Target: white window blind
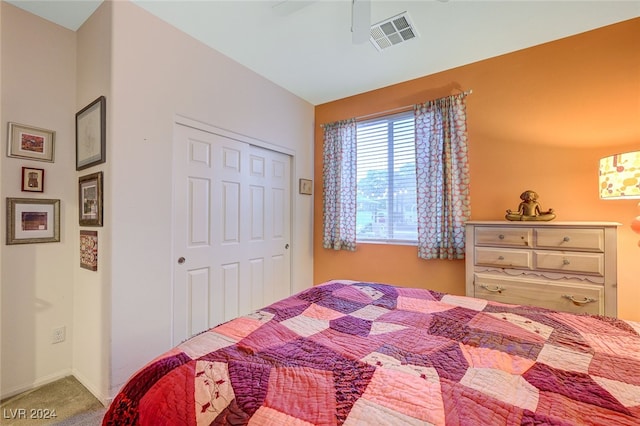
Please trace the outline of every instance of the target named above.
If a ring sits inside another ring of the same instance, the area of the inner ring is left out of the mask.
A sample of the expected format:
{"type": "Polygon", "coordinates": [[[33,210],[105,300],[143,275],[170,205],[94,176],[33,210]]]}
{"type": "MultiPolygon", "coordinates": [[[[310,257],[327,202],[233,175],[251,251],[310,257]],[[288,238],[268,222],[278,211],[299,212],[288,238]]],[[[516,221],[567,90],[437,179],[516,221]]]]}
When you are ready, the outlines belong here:
{"type": "Polygon", "coordinates": [[[363,121],[357,123],[357,198],[356,239],[361,240],[397,242],[417,242],[416,186],[415,155],[415,133],[413,111],[409,112],[363,121]]]}

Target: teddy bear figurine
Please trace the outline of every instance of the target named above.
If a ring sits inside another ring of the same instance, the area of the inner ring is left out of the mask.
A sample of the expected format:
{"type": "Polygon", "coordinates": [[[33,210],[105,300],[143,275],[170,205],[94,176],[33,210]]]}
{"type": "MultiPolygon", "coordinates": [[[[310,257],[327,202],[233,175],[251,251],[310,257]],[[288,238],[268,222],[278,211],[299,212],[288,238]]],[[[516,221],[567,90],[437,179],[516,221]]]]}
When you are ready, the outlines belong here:
{"type": "Polygon", "coordinates": [[[553,220],[556,216],[552,209],[545,211],[542,210],[538,201],[538,195],[535,191],[527,190],[520,195],[521,202],[518,207],[518,211],[516,212],[508,209],[505,218],[511,221],[548,221],[553,220]]]}

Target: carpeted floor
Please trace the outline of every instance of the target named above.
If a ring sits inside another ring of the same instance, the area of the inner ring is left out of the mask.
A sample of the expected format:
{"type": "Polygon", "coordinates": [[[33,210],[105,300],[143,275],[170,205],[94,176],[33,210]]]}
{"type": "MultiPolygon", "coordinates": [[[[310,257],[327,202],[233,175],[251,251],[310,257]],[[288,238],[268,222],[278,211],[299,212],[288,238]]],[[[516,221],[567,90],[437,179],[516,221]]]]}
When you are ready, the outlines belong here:
{"type": "Polygon", "coordinates": [[[72,376],[69,376],[54,382],[4,400],[0,404],[0,425],[24,426],[49,425],[72,426],[95,426],[100,425],[106,409],[97,399],[72,376]]]}

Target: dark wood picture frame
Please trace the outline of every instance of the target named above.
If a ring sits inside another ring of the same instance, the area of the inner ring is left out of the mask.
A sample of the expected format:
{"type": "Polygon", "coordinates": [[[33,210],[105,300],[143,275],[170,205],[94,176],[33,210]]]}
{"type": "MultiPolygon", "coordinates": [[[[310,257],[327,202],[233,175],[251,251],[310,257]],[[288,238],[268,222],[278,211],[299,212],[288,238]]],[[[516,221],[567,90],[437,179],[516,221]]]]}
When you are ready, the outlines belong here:
{"type": "Polygon", "coordinates": [[[79,177],[78,196],[79,194],[79,226],[103,226],[103,173],[102,171],[79,177]]]}
{"type": "Polygon", "coordinates": [[[21,190],[24,192],[44,192],[44,169],[35,168],[27,167],[22,167],[22,180],[21,190]]]}
{"type": "Polygon", "coordinates": [[[106,98],[101,96],[76,113],[76,170],[81,170],[106,162],[106,98]]]}

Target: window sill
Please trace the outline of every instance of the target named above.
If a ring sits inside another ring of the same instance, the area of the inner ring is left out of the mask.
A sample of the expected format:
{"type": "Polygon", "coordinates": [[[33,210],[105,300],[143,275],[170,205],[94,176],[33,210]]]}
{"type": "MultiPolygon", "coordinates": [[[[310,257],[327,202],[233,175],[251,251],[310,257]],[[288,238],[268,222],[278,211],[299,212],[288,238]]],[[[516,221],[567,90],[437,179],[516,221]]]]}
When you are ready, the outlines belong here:
{"type": "Polygon", "coordinates": [[[360,240],[356,240],[356,245],[361,244],[385,245],[394,245],[413,246],[417,246],[417,241],[405,240],[386,240],[362,239],[360,240]]]}

